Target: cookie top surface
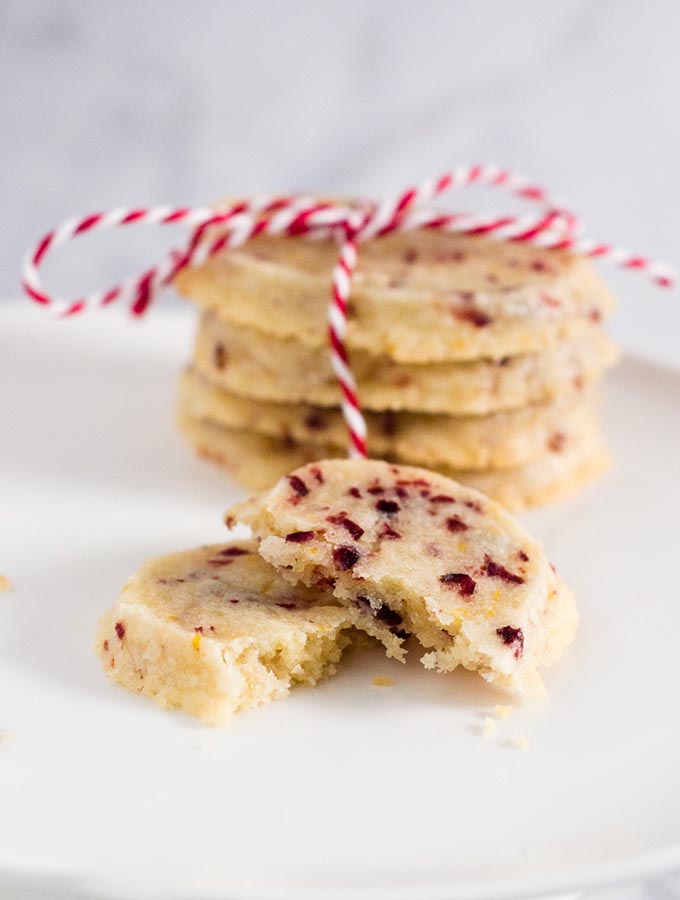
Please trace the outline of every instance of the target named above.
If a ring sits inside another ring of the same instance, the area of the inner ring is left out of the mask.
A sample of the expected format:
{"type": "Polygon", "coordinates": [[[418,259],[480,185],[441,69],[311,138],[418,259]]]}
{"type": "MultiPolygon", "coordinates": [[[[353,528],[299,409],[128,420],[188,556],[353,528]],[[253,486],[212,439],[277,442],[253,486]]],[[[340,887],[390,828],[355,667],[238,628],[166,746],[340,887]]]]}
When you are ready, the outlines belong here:
{"type": "Polygon", "coordinates": [[[335,626],[347,621],[347,614],[327,592],[301,585],[294,586],[284,580],[258,555],[255,541],[233,541],[225,544],[212,545],[166,555],[146,562],[126,583],[119,601],[122,606],[143,605],[177,627],[222,642],[230,642],[237,639],[255,640],[259,643],[278,640],[292,629],[314,629],[327,623],[335,626]]]}
{"type": "MultiPolygon", "coordinates": [[[[588,260],[563,252],[458,235],[423,231],[391,235],[362,244],[351,290],[346,339],[349,347],[363,349],[375,356],[385,355],[406,363],[516,355],[545,348],[563,338],[563,327],[574,320],[599,322],[611,309],[614,300],[588,260]]],[[[214,255],[203,264],[180,271],[175,282],[178,289],[205,309],[216,309],[233,322],[291,338],[314,347],[324,346],[326,338],[326,311],[332,272],[338,253],[335,243],[288,238],[260,237],[239,248],[214,255]]]]}
{"type": "MultiPolygon", "coordinates": [[[[528,244],[497,241],[488,238],[433,231],[417,231],[403,234],[396,233],[361,243],[355,276],[356,282],[364,290],[421,292],[456,290],[490,294],[505,294],[521,286],[547,289],[559,279],[571,276],[574,272],[590,270],[590,264],[581,257],[562,251],[548,250],[528,244]]],[[[271,237],[260,237],[239,248],[236,253],[264,266],[268,264],[289,269],[310,278],[328,279],[338,255],[337,245],[333,242],[271,237]]]]}
{"type": "Polygon", "coordinates": [[[551,604],[564,588],[549,563],[541,546],[499,505],[478,492],[428,470],[370,460],[329,460],[302,467],[277,483],[272,490],[234,508],[230,515],[249,524],[261,540],[260,553],[286,577],[310,584],[332,578],[334,594],[346,602],[380,611],[385,605],[402,618],[405,629],[438,653],[459,655],[456,663],[479,669],[490,679],[521,690],[536,692],[536,667],[546,658],[551,604]]]}

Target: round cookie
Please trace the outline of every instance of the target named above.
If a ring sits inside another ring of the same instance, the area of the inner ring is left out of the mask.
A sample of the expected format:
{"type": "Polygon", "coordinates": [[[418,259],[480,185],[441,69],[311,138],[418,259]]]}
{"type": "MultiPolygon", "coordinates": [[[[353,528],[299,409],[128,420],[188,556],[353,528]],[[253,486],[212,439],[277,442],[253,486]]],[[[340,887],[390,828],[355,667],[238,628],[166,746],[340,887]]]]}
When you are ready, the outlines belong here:
{"type": "MultiPolygon", "coordinates": [[[[560,251],[551,251],[523,244],[494,241],[488,238],[424,231],[391,235],[362,244],[352,290],[347,336],[347,346],[410,363],[497,357],[538,351],[554,344],[564,335],[563,323],[570,319],[599,321],[612,309],[613,299],[588,260],[560,251]]],[[[181,271],[176,279],[177,289],[204,309],[217,309],[228,320],[318,348],[325,344],[327,303],[330,295],[331,274],[338,252],[334,242],[261,237],[238,249],[217,254],[201,265],[181,271]]]]}
{"type": "MultiPolygon", "coordinates": [[[[595,427],[591,398],[581,396],[547,404],[539,404],[483,416],[454,417],[443,415],[402,412],[366,413],[371,452],[378,458],[392,458],[426,466],[475,470],[512,468],[539,458],[552,445],[563,440],[565,434],[573,435],[595,427]]],[[[235,430],[251,430],[271,437],[303,443],[322,444],[344,453],[347,446],[347,429],[340,410],[304,404],[255,402],[224,390],[189,368],[180,379],[179,406],[190,416],[235,430]]]]}
{"type": "MultiPolygon", "coordinates": [[[[612,341],[592,324],[578,320],[568,323],[576,334],[543,352],[491,360],[415,365],[400,364],[386,357],[374,357],[360,350],[352,352],[351,361],[363,407],[373,410],[400,410],[457,415],[477,415],[539,403],[578,393],[602,375],[615,361],[618,354],[612,341]]],[[[241,396],[276,402],[302,402],[324,406],[337,406],[341,399],[336,377],[331,367],[327,351],[311,348],[294,339],[273,337],[255,329],[235,326],[214,313],[202,316],[194,348],[193,365],[195,370],[226,390],[241,396]]]]}
{"type": "MultiPolygon", "coordinates": [[[[540,696],[545,692],[539,668],[555,659],[573,639],[578,618],[572,594],[550,564],[540,544],[494,501],[432,471],[377,460],[325,460],[300,468],[280,480],[272,489],[232,508],[225,516],[228,524],[238,521],[248,524],[260,542],[259,553],[291,583],[326,584],[343,604],[359,612],[358,625],[381,620],[414,635],[428,652],[423,658],[424,666],[448,672],[460,666],[476,671],[491,683],[521,693],[540,696]]],[[[400,638],[391,633],[385,643],[388,653],[400,651],[400,638]]]]}
{"type": "Polygon", "coordinates": [[[259,555],[254,541],[238,541],[170,554],[145,563],[128,581],[114,607],[101,619],[95,646],[108,678],[149,697],[165,708],[180,708],[211,724],[224,723],[237,711],[286,695],[293,684],[313,684],[334,671],[344,648],[350,643],[354,613],[338,604],[326,591],[287,583],[259,555]]]}
{"type": "MultiPolygon", "coordinates": [[[[539,459],[515,468],[494,472],[465,471],[438,466],[442,474],[483,491],[513,511],[564,499],[604,472],[609,467],[609,457],[598,432],[590,430],[574,437],[562,432],[560,440],[539,459]]],[[[238,480],[253,490],[269,489],[284,473],[316,459],[345,455],[325,446],[297,443],[270,437],[251,431],[230,429],[194,418],[180,411],[178,422],[181,431],[199,455],[225,469],[238,480]]]]}

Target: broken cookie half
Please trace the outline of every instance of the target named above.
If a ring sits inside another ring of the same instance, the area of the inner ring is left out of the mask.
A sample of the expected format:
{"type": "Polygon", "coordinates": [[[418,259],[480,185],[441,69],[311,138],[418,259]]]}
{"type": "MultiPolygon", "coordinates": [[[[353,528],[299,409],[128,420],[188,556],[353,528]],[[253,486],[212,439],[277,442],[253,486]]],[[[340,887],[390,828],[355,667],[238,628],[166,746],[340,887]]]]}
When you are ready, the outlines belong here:
{"type": "Polygon", "coordinates": [[[524,694],[538,696],[546,694],[539,668],[555,659],[573,639],[578,620],[572,593],[552,567],[540,545],[498,504],[478,492],[430,471],[373,460],[327,460],[299,468],[268,491],[227,511],[227,525],[239,521],[250,525],[259,542],[259,552],[290,584],[323,587],[355,614],[360,628],[380,638],[391,656],[404,658],[404,639],[412,633],[428,652],[421,659],[426,667],[448,672],[459,666],[478,671],[488,682],[524,694]]]}
{"type": "Polygon", "coordinates": [[[258,555],[255,541],[239,541],[166,555],[145,563],[127,582],[117,603],[101,620],[96,647],[108,677],[136,692],[149,696],[165,708],[180,708],[213,725],[227,722],[234,712],[284,696],[294,684],[313,684],[333,673],[345,647],[350,643],[355,613],[340,605],[328,592],[314,587],[292,586],[258,555]]]}

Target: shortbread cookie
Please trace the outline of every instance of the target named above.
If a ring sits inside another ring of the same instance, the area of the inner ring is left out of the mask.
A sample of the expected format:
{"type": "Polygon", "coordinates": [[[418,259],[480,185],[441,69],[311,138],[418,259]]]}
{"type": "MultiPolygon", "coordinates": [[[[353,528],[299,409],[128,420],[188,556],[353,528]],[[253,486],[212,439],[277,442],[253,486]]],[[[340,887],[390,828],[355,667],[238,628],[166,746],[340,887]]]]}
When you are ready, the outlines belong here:
{"type": "Polygon", "coordinates": [[[286,695],[293,684],[313,684],[334,671],[344,648],[349,644],[354,613],[340,606],[326,591],[287,583],[258,554],[254,541],[238,541],[223,545],[208,546],[164,556],[147,562],[130,578],[114,608],[101,620],[96,645],[107,675],[114,681],[151,698],[165,708],[179,708],[212,724],[225,723],[235,712],[286,695]]]}
{"type": "MultiPolygon", "coordinates": [[[[564,337],[563,323],[573,318],[598,321],[612,309],[612,297],[588,260],[560,251],[550,251],[526,245],[434,232],[388,236],[362,244],[352,291],[347,338],[348,346],[409,363],[499,357],[542,350],[564,337]]],[[[175,280],[179,291],[206,309],[218,309],[224,317],[238,324],[262,328],[271,334],[295,339],[312,347],[322,347],[326,332],[326,306],[330,295],[331,273],[338,251],[334,242],[265,237],[252,241],[242,248],[218,254],[199,266],[182,270],[175,280]]]]}
{"type": "MultiPolygon", "coordinates": [[[[260,541],[259,553],[291,583],[328,585],[340,601],[360,613],[359,625],[377,620],[396,624],[412,635],[429,651],[422,659],[426,667],[448,672],[459,666],[478,671],[490,683],[522,693],[541,696],[545,690],[538,669],[558,656],[573,638],[578,618],[572,594],[551,566],[540,544],[497,504],[481,494],[431,471],[372,460],[327,460],[302,467],[279,481],[271,490],[233,507],[227,514],[228,525],[235,520],[247,523],[260,541]]],[[[391,634],[384,644],[390,653],[400,655],[401,638],[391,634]]]]}
{"type": "MultiPolygon", "coordinates": [[[[575,435],[595,427],[592,399],[578,397],[559,402],[528,406],[518,410],[504,411],[484,416],[455,417],[443,415],[400,412],[366,413],[371,448],[376,457],[394,459],[436,468],[441,465],[452,468],[476,470],[513,468],[539,458],[554,443],[564,441],[564,434],[575,435]]],[[[284,404],[250,400],[223,390],[192,370],[186,370],[181,377],[179,406],[187,415],[235,430],[250,430],[272,437],[303,443],[323,444],[344,452],[347,445],[347,429],[340,410],[304,404],[284,404]]]]}
{"type": "MultiPolygon", "coordinates": [[[[491,360],[423,365],[405,365],[357,350],[351,354],[352,370],[357,380],[363,407],[374,410],[405,410],[456,415],[481,414],[543,402],[577,393],[599,378],[617,359],[614,343],[596,327],[577,322],[574,327],[582,335],[539,353],[491,360]]],[[[325,406],[338,405],[341,399],[336,377],[331,367],[327,350],[313,349],[296,340],[269,336],[255,329],[234,326],[215,314],[202,316],[194,351],[194,369],[226,390],[242,396],[277,402],[303,402],[325,406]]]]}
{"type": "MultiPolygon", "coordinates": [[[[495,472],[460,470],[442,466],[437,467],[442,474],[483,491],[513,511],[564,499],[605,471],[609,464],[609,456],[597,431],[588,430],[572,436],[562,432],[541,457],[522,466],[495,472]]],[[[237,479],[253,490],[269,488],[287,472],[312,460],[346,455],[326,446],[302,444],[265,436],[252,431],[231,430],[181,413],[178,420],[180,429],[199,455],[227,470],[237,479]]]]}

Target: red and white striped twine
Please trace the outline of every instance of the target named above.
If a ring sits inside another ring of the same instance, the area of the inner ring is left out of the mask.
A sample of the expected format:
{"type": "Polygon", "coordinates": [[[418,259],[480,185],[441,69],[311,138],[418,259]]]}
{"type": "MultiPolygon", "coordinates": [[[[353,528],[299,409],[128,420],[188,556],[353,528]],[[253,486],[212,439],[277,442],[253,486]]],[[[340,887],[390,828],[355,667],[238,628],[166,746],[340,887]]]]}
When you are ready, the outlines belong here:
{"type": "Polygon", "coordinates": [[[640,271],[661,287],[673,287],[676,276],[668,266],[609,244],[579,238],[579,220],[573,213],[554,202],[544,189],[517,175],[494,165],[461,166],[440,177],[406,189],[391,200],[380,203],[368,201],[348,206],[295,195],[257,197],[238,201],[221,208],[122,208],[69,220],[46,234],[23,262],[22,285],[29,297],[65,318],[95,306],[105,306],[119,300],[130,304],[132,315],[142,315],[162,288],[166,287],[183,267],[199,264],[221,250],[237,247],[262,234],[316,239],[333,237],[339,244],[339,256],[332,274],[332,294],[328,310],[331,361],[342,393],[342,408],[350,438],[350,456],[367,456],[367,431],[345,345],[347,306],[357,259],[357,246],[363,241],[399,231],[429,229],[484,236],[510,242],[526,242],[548,249],[564,249],[581,256],[605,259],[624,269],[640,271]],[[156,266],[106,291],[99,291],[73,301],[56,300],[44,291],[37,272],[49,252],[72,238],[94,231],[137,224],[167,225],[185,223],[192,229],[186,247],[173,251],[156,266]],[[540,213],[532,216],[480,215],[434,211],[426,205],[447,192],[474,185],[503,188],[542,207],[540,213]]]}

